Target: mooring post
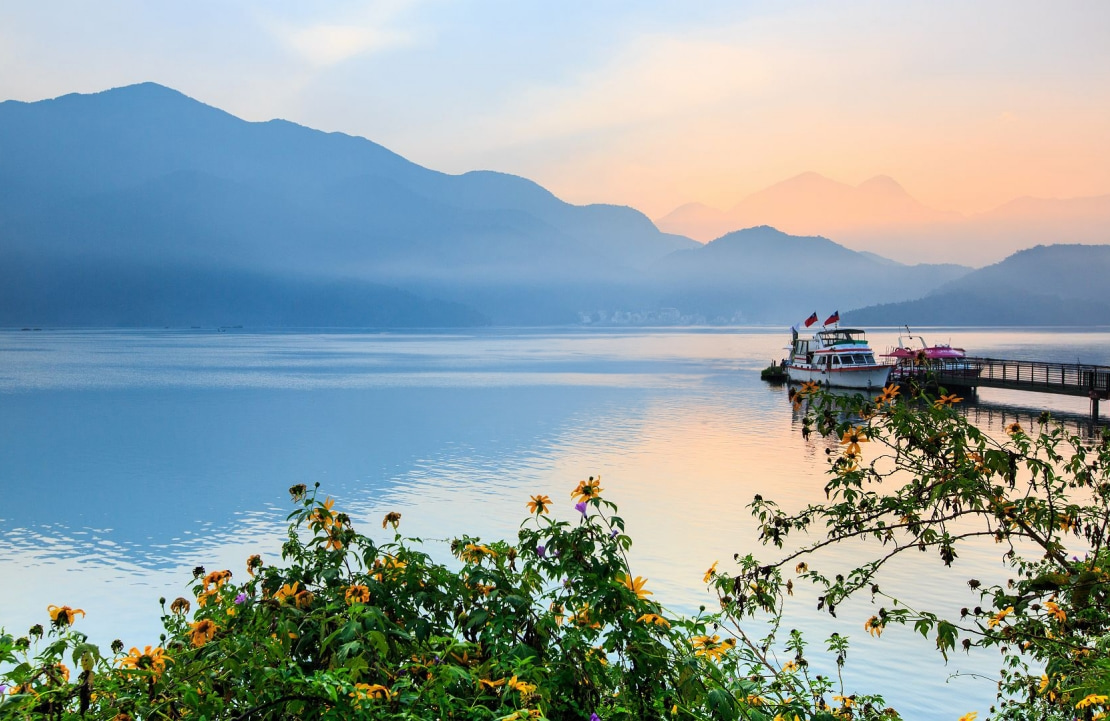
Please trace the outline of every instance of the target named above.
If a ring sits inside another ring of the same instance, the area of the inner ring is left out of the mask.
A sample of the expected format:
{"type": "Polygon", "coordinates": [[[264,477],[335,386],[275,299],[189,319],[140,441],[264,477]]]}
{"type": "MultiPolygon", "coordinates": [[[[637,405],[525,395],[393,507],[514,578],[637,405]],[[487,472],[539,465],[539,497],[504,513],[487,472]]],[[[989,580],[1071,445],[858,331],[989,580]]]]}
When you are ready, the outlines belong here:
{"type": "Polygon", "coordinates": [[[1091,405],[1091,416],[1092,420],[1097,422],[1099,414],[1099,405],[1100,397],[1097,391],[1092,390],[1089,394],[1091,405]]]}

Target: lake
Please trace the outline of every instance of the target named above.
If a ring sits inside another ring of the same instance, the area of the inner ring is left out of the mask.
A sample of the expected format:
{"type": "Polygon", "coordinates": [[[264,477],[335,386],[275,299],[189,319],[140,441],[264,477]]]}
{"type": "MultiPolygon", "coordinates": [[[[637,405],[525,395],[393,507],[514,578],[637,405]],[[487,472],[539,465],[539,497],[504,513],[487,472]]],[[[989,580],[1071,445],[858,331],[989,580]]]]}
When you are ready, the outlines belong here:
{"type": "MultiPolygon", "coordinates": [[[[318,482],[364,533],[375,534],[386,511],[402,512],[402,533],[427,539],[432,555],[447,560],[446,540],[460,534],[514,538],[530,494],[547,493],[561,505],[559,516],[575,517],[569,492],[584,477],[601,474],[606,498],[618,503],[633,540],[633,573],[647,578],[655,600],[685,614],[714,603],[700,579],[716,559],[726,571],[734,553],[775,556],[758,545],[746,505],[757,492],[793,508],[822,497],[828,440],[804,440],[784,388],[759,381],[759,370],[785,354],[787,329],[708,329],[487,330],[443,333],[180,331],[0,331],[0,575],[0,625],[17,634],[45,617],[48,603],[84,608],[78,627],[104,646],[118,636],[128,647],[158,643],[158,598],[187,595],[193,566],[241,570],[250,553],[277,562],[291,484],[318,482]]],[[[881,692],[909,718],[950,718],[991,705],[994,685],[965,674],[997,672],[996,656],[954,655],[946,666],[927,640],[895,627],[873,640],[861,625],[873,611],[865,599],[839,610],[839,620],[815,612],[812,596],[800,590],[789,620],[810,634],[815,648],[832,630],[851,637],[848,691],[881,692]]],[[[925,329],[926,339],[966,347],[971,355],[1110,364],[1110,331],[925,329]]],[[[973,602],[962,581],[996,574],[1001,552],[993,544],[964,551],[951,570],[934,558],[912,560],[887,574],[883,588],[948,611],[973,602]]],[[[1049,408],[1080,432],[1092,432],[1087,399],[984,390],[966,412],[993,432],[1049,408]]],[[[882,349],[896,342],[895,329],[872,331],[872,347],[882,349]]]]}

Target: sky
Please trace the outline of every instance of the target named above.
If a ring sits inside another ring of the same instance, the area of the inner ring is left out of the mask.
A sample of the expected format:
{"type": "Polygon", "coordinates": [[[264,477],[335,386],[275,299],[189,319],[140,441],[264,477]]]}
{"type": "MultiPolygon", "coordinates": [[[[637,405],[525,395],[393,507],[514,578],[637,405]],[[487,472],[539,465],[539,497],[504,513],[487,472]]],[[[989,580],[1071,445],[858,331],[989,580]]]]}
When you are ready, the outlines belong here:
{"type": "Polygon", "coordinates": [[[153,80],[249,120],[286,119],[312,127],[367,137],[424,166],[452,173],[485,168],[529,177],[572,203],[605,202],[634,206],[656,219],[688,201],[727,209],[748,194],[808,170],[851,185],[885,173],[927,206],[966,213],[985,211],[1018,196],[1079,197],[1110,192],[1110,3],[998,1],[834,2],[830,0],[533,2],[529,0],[198,0],[152,3],[145,0],[5,0],[0,6],[0,99],[35,100],[153,80]]]}

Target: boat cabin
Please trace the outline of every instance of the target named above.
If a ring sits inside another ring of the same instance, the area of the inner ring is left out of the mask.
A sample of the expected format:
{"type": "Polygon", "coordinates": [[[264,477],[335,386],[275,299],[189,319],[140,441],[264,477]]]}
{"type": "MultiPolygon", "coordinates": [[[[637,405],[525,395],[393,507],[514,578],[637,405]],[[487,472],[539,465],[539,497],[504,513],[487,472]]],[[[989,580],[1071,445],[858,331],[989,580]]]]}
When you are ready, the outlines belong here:
{"type": "Polygon", "coordinates": [[[816,361],[818,365],[824,365],[830,368],[835,369],[847,367],[874,366],[876,362],[874,354],[868,350],[867,352],[857,353],[827,353],[817,356],[816,361]]]}
{"type": "Polygon", "coordinates": [[[823,330],[816,333],[816,337],[822,346],[827,347],[846,344],[867,346],[867,343],[865,335],[865,331],[856,329],[842,329],[838,328],[830,330],[823,330]]]}
{"type": "Polygon", "coordinates": [[[802,362],[825,369],[835,369],[877,365],[874,353],[868,345],[864,330],[838,329],[818,331],[812,339],[793,338],[791,360],[798,362],[802,362]]]}

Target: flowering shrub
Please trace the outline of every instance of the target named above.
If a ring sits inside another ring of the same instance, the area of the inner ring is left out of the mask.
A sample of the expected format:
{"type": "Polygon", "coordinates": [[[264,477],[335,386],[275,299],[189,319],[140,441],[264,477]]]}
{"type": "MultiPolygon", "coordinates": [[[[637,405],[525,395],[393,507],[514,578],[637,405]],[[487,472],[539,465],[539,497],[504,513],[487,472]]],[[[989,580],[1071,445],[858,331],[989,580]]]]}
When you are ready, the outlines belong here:
{"type": "MultiPolygon", "coordinates": [[[[162,603],[165,632],[158,645],[126,650],[117,641],[106,654],[76,629],[81,609],[51,606],[49,627],[36,626],[23,638],[0,634],[0,662],[5,669],[0,714],[7,718],[165,719],[585,719],[805,719],[894,717],[876,697],[848,696],[827,678],[810,676],[801,638],[794,633],[785,645],[788,661],[776,663],[771,639],[754,640],[740,632],[738,618],[721,611],[683,619],[655,600],[649,581],[632,573],[626,553],[631,544],[615,506],[603,498],[600,479],[591,478],[574,489],[575,520],[555,520],[550,497],[532,496],[516,544],[463,537],[449,544],[457,564],[441,565],[399,534],[400,513],[385,515],[382,540],[355,531],[350,518],[301,484],[290,489],[295,503],[280,565],[252,555],[241,570],[194,570],[193,596],[162,603]]],[[[705,574],[705,583],[732,584],[715,566],[705,574]]],[[[771,601],[757,581],[751,596],[773,611],[771,601]]],[[[724,605],[737,610],[735,597],[724,605]]]]}
{"type": "Polygon", "coordinates": [[[944,656],[958,649],[989,648],[1001,654],[997,717],[1019,719],[1099,719],[1110,710],[1110,429],[1091,441],[1068,433],[1045,412],[1034,429],[1011,423],[1003,438],[993,438],[972,424],[955,408],[964,399],[944,391],[933,400],[909,386],[907,403],[893,385],[874,398],[832,396],[812,386],[792,395],[797,408],[806,405],[802,434],[816,432],[839,441],[839,451],[831,451],[825,503],[812,504],[795,513],[786,513],[772,501],[756,495],[751,507],[760,523],[762,542],[791,551],[766,564],[749,555],[743,561],[742,582],[717,584],[734,617],[753,604],[771,607],[791,592],[794,575],[818,585],[818,607],[832,613],[848,597],[863,593],[882,606],[862,623],[865,631],[878,637],[889,624],[906,624],[932,640],[944,656]],[[966,580],[981,602],[948,619],[928,609],[913,609],[885,593],[879,584],[882,569],[908,551],[929,553],[951,567],[966,542],[998,543],[1001,569],[1011,578],[995,584],[966,580]],[[820,570],[804,560],[826,545],[860,543],[865,562],[854,568],[820,570]],[[748,587],[744,593],[730,593],[733,586],[748,587]]]}
{"type": "MultiPolygon", "coordinates": [[[[77,630],[85,611],[61,604],[46,608],[48,622],[19,637],[0,633],[0,717],[29,719],[349,719],[704,719],[774,721],[899,718],[879,697],[847,693],[839,676],[816,674],[805,638],[780,628],[785,606],[799,580],[817,585],[819,608],[832,613],[851,595],[869,595],[880,607],[861,622],[862,631],[878,637],[889,624],[911,625],[945,654],[979,647],[1000,653],[998,717],[1018,719],[1099,719],[1110,709],[1110,433],[1086,442],[1043,417],[1035,430],[1013,425],[997,440],[966,421],[957,394],[909,399],[892,386],[873,398],[831,396],[808,384],[791,397],[804,414],[802,433],[830,438],[827,500],[789,514],[760,495],[751,503],[763,543],[783,551],[770,562],[737,553],[734,568],[709,567],[702,580],[717,596],[713,609],[687,618],[669,611],[628,562],[631,541],[598,479],[583,480],[571,493],[572,521],[554,517],[559,504],[540,494],[523,504],[529,514],[513,543],[464,536],[449,544],[455,562],[442,565],[424,552],[422,542],[400,536],[401,514],[386,513],[379,538],[358,532],[333,501],[300,484],[290,489],[295,505],[279,564],[251,555],[241,570],[195,568],[192,596],[162,603],[165,632],[157,645],[102,651],[77,630]],[[952,567],[966,542],[997,542],[1007,582],[966,581],[981,601],[952,618],[907,606],[881,589],[881,571],[907,551],[926,552],[952,567]],[[814,552],[831,545],[865,542],[856,568],[820,568],[814,552]]],[[[839,671],[845,662],[849,639],[834,633],[823,643],[839,671]]]]}

